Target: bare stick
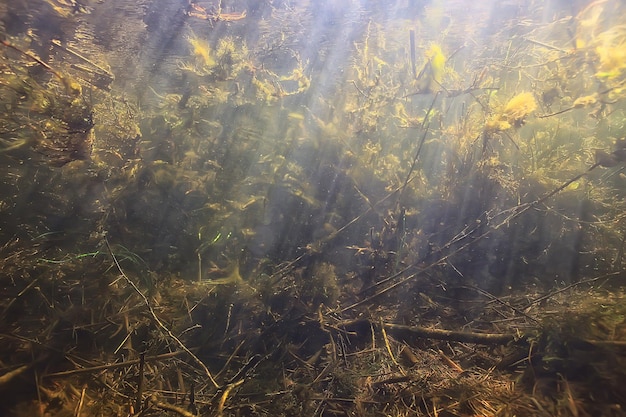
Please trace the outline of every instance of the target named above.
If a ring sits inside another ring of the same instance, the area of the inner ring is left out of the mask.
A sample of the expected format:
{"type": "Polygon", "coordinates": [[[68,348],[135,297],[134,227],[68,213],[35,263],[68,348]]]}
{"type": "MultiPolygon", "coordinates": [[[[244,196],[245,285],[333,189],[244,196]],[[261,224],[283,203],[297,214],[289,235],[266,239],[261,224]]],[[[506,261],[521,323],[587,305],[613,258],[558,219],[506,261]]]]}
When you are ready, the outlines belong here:
{"type": "Polygon", "coordinates": [[[383,325],[386,330],[398,337],[404,336],[435,339],[440,340],[462,342],[488,345],[493,344],[505,344],[519,339],[525,340],[523,336],[520,338],[519,335],[513,334],[482,333],[446,330],[414,326],[385,323],[383,325]]]}
{"type": "Polygon", "coordinates": [[[156,407],[163,410],[170,411],[174,412],[184,417],[196,417],[196,415],[180,407],[176,406],[172,404],[161,402],[157,400],[156,395],[153,395],[151,399],[151,403],[156,407]]]}
{"type": "Polygon", "coordinates": [[[416,67],[416,62],[415,41],[415,33],[414,29],[409,31],[410,49],[410,55],[411,65],[413,77],[414,79],[417,78],[416,67]]]}
{"type": "MultiPolygon", "coordinates": [[[[123,362],[116,363],[76,369],[47,374],[43,375],[42,378],[65,376],[86,373],[91,373],[104,370],[109,370],[131,366],[135,365],[140,363],[140,359],[136,359],[123,362]]],[[[180,355],[187,352],[181,351],[177,351],[149,357],[145,358],[145,362],[147,362],[166,359],[180,355]]]]}
{"type": "Polygon", "coordinates": [[[76,411],[75,415],[76,417],[80,417],[82,409],[84,402],[85,395],[86,391],[86,387],[83,387],[79,401],[76,411]]]}
{"type": "Polygon", "coordinates": [[[48,71],[58,78],[65,88],[66,88],[67,92],[76,95],[80,94],[82,90],[79,84],[73,81],[70,77],[66,77],[46,63],[34,55],[29,52],[25,51],[10,43],[4,40],[0,39],[0,44],[12,49],[34,61],[48,71]]]}
{"type": "Polygon", "coordinates": [[[221,417],[223,416],[224,407],[227,399],[233,389],[240,385],[245,381],[243,379],[233,383],[229,384],[225,389],[222,395],[218,404],[216,415],[216,416],[221,417]]]}
{"type": "Polygon", "coordinates": [[[23,365],[13,370],[8,372],[1,376],[0,377],[0,387],[4,387],[5,386],[14,378],[22,374],[32,366],[28,363],[27,365],[23,365]]]}

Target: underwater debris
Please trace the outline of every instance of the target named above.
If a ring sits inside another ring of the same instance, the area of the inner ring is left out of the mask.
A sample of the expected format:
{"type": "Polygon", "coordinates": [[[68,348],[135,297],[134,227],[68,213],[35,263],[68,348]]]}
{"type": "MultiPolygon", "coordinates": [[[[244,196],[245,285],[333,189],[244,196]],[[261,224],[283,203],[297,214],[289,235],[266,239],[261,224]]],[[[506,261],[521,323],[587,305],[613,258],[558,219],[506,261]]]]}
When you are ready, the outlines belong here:
{"type": "Polygon", "coordinates": [[[25,51],[4,39],[0,39],[0,43],[7,47],[16,51],[28,58],[34,61],[56,77],[57,77],[65,89],[67,93],[78,97],[82,92],[82,86],[72,77],[61,73],[31,53],[26,51],[25,51]]]}
{"type": "Polygon", "coordinates": [[[610,154],[602,149],[597,149],[595,152],[595,163],[603,167],[613,167],[618,165],[621,163],[626,162],[626,139],[622,139],[616,141],[614,145],[614,150],[610,154]]]}
{"type": "Polygon", "coordinates": [[[236,285],[244,282],[240,274],[240,269],[239,264],[236,260],[227,269],[228,275],[224,277],[205,280],[200,281],[204,284],[215,285],[236,285]]]}
{"type": "Polygon", "coordinates": [[[245,10],[239,13],[223,13],[221,10],[221,0],[220,5],[216,13],[211,13],[201,6],[191,1],[187,13],[188,16],[211,21],[223,21],[228,22],[241,20],[245,18],[247,14],[245,10]]]}
{"type": "MultiPolygon", "coordinates": [[[[228,36],[221,38],[217,41],[217,45],[213,48],[209,43],[209,41],[198,37],[193,33],[186,37],[190,47],[190,51],[194,61],[190,63],[184,62],[179,62],[178,67],[184,71],[188,71],[199,76],[206,76],[215,77],[216,80],[223,81],[236,79],[240,73],[251,65],[249,61],[248,49],[244,41],[237,41],[233,36],[228,36]]],[[[215,86],[198,86],[198,89],[209,89],[217,95],[219,89],[215,86]]],[[[192,91],[188,85],[188,95],[192,91]]]]}
{"type": "Polygon", "coordinates": [[[339,280],[336,274],[334,265],[324,262],[313,264],[305,273],[304,280],[301,290],[300,296],[303,301],[310,303],[312,307],[316,309],[322,304],[332,308],[336,303],[340,293],[339,280]]]}
{"type": "Polygon", "coordinates": [[[596,104],[598,101],[598,96],[597,94],[593,94],[587,96],[579,97],[575,100],[574,101],[572,106],[576,109],[587,107],[596,104]]]}
{"type": "Polygon", "coordinates": [[[0,86],[4,109],[11,114],[0,122],[0,142],[2,146],[1,152],[13,158],[47,164],[51,166],[62,166],[72,161],[90,159],[94,137],[93,107],[82,94],[82,86],[71,76],[63,73],[47,64],[33,54],[5,40],[0,40],[0,43],[11,50],[19,52],[19,59],[13,57],[19,64],[13,69],[6,68],[0,86]],[[34,61],[42,70],[36,72],[42,79],[36,78],[29,73],[29,69],[34,67],[30,61],[34,61]]]}
{"type": "Polygon", "coordinates": [[[110,85],[115,79],[114,74],[111,73],[110,70],[88,58],[74,49],[62,44],[59,40],[53,39],[51,42],[53,46],[78,59],[84,64],[88,65],[88,67],[78,64],[71,64],[71,68],[75,69],[83,75],[80,78],[98,88],[108,91],[110,90],[110,85]]]}
{"type": "Polygon", "coordinates": [[[93,8],[85,5],[83,1],[71,0],[42,0],[46,3],[51,6],[54,11],[61,17],[68,18],[78,13],[87,14],[91,14],[93,8]]]}
{"type": "Polygon", "coordinates": [[[607,153],[606,151],[599,149],[595,151],[595,163],[603,167],[613,167],[619,164],[620,162],[615,155],[607,153]]]}

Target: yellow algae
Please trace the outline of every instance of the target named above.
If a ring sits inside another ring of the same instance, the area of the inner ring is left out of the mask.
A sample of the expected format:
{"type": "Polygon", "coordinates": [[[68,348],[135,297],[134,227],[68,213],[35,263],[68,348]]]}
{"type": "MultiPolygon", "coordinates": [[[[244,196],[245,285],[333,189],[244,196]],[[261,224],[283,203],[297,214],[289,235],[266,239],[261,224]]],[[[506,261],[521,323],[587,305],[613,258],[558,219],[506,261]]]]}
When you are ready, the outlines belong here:
{"type": "Polygon", "coordinates": [[[486,133],[492,133],[506,130],[512,127],[520,127],[524,122],[524,118],[537,109],[537,103],[531,92],[523,92],[511,98],[500,113],[493,116],[485,123],[485,127],[484,129],[486,133]]]}
{"type": "Polygon", "coordinates": [[[442,48],[437,44],[432,44],[425,53],[427,61],[418,76],[418,88],[420,92],[435,92],[439,90],[442,82],[445,68],[446,59],[442,51],[442,48]]]}
{"type": "Polygon", "coordinates": [[[191,47],[191,51],[193,56],[197,59],[199,64],[206,67],[213,67],[216,63],[211,53],[211,48],[207,40],[200,39],[194,35],[192,35],[186,38],[191,47]]]}
{"type": "Polygon", "coordinates": [[[426,52],[426,56],[429,60],[432,80],[440,85],[443,79],[444,70],[446,59],[444,55],[440,46],[436,44],[432,44],[428,51],[426,52]]]}
{"type": "Polygon", "coordinates": [[[622,44],[617,46],[599,46],[595,49],[598,56],[600,65],[599,70],[595,75],[599,78],[611,79],[620,76],[626,69],[626,44],[622,44]]]}
{"type": "Polygon", "coordinates": [[[564,190],[569,190],[571,191],[579,189],[582,185],[581,179],[577,181],[574,181],[565,188],[564,190]]]}
{"type": "Polygon", "coordinates": [[[517,124],[522,121],[529,114],[537,108],[537,104],[533,95],[529,92],[523,92],[513,97],[506,105],[503,111],[501,118],[512,124],[517,124]]]}
{"type": "Polygon", "coordinates": [[[249,57],[249,52],[246,43],[230,36],[226,36],[218,41],[215,51],[215,59],[219,68],[218,74],[221,79],[235,79],[243,70],[252,68],[249,57]]]}
{"type": "Polygon", "coordinates": [[[591,94],[593,95],[584,96],[577,98],[573,103],[573,107],[576,108],[581,108],[589,106],[595,104],[597,101],[597,95],[595,94],[591,94]]]}
{"type": "Polygon", "coordinates": [[[510,123],[505,120],[501,120],[499,116],[495,116],[486,122],[485,127],[485,131],[488,133],[492,133],[506,130],[512,127],[510,123]]]}

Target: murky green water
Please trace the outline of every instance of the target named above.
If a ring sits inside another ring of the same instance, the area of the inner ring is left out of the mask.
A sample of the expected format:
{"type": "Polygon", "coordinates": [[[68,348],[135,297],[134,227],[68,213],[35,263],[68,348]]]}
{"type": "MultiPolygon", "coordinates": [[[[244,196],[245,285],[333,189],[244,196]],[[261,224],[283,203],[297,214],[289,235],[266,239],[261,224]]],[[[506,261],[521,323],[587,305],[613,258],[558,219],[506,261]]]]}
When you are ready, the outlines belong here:
{"type": "MultiPolygon", "coordinates": [[[[57,371],[136,359],[141,351],[153,355],[195,348],[176,377],[169,362],[149,371],[143,392],[118,373],[109,385],[114,404],[153,392],[188,396],[192,382],[210,415],[264,415],[277,400],[285,415],[404,415],[397,398],[376,398],[377,387],[360,393],[358,378],[406,377],[417,362],[398,364],[393,356],[420,347],[377,332],[365,336],[345,323],[351,320],[370,320],[364,331],[386,323],[452,330],[525,335],[530,346],[536,342],[550,354],[565,356],[549,335],[585,327],[581,341],[617,349],[623,341],[621,312],[604,305],[619,305],[623,276],[626,140],[626,9],[621,1],[382,1],[32,0],[17,2],[0,3],[0,228],[3,337],[8,342],[0,357],[8,373],[12,363],[27,363],[25,398],[7,402],[5,409],[14,411],[32,399],[50,405],[50,394],[40,394],[57,371]],[[392,355],[369,370],[349,360],[369,344],[392,355]],[[544,325],[554,321],[553,312],[565,323],[559,331],[544,325]],[[323,395],[347,400],[323,403],[323,395]]],[[[612,380],[603,364],[581,371],[575,361],[557,365],[535,360],[523,344],[519,367],[500,369],[499,382],[524,374],[526,395],[543,380],[528,369],[549,369],[548,401],[503,411],[592,415],[621,407],[623,388],[613,385],[605,395],[580,395],[575,386],[612,380]]],[[[456,396],[432,383],[418,392],[412,378],[404,406],[418,415],[435,415],[451,408],[456,396]]],[[[436,342],[422,352],[438,352],[467,369],[489,369],[504,352],[486,351],[493,361],[464,360],[460,344],[446,349],[436,342]]],[[[92,393],[87,416],[121,412],[92,393]]],[[[505,408],[471,405],[446,415],[489,415],[505,408]]],[[[75,407],[76,392],[66,394],[59,409],[75,407]]],[[[478,398],[498,396],[466,389],[478,398]]]]}

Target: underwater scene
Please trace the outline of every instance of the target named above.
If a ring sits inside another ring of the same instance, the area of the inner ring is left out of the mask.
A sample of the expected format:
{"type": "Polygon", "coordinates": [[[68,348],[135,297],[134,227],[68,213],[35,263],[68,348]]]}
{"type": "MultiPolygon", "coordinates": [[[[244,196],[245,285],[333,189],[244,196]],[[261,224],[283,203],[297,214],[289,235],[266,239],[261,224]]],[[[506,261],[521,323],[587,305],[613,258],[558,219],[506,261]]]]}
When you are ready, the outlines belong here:
{"type": "Polygon", "coordinates": [[[55,417],[125,416],[295,417],[626,416],[626,1],[615,0],[0,0],[0,415],[55,417]]]}

